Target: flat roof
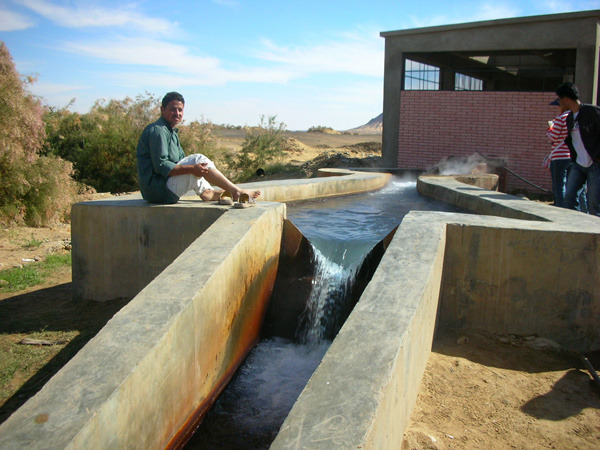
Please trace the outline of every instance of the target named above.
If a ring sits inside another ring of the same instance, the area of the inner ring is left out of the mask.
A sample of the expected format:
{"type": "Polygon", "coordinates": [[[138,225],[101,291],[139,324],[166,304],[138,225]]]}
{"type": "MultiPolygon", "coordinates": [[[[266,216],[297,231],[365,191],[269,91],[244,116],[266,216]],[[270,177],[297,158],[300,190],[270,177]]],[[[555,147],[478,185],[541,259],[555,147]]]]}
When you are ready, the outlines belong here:
{"type": "Polygon", "coordinates": [[[586,19],[593,18],[600,19],[600,10],[589,10],[580,12],[564,13],[543,15],[491,20],[438,26],[425,27],[384,32],[380,32],[381,37],[403,36],[417,34],[424,34],[457,30],[462,30],[476,28],[499,26],[519,24],[547,22],[577,19],[586,19]]]}

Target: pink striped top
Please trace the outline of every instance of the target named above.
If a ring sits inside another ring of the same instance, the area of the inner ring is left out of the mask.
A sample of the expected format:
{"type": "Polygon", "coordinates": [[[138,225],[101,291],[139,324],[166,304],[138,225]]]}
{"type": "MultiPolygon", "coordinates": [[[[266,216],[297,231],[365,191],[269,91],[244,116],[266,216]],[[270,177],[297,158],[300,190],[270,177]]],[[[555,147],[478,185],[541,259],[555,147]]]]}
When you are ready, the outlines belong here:
{"type": "Polygon", "coordinates": [[[548,128],[547,135],[551,143],[552,149],[550,156],[550,160],[566,159],[570,159],[570,151],[564,140],[566,139],[568,131],[567,128],[566,121],[569,111],[562,113],[555,118],[552,125],[548,128]]]}

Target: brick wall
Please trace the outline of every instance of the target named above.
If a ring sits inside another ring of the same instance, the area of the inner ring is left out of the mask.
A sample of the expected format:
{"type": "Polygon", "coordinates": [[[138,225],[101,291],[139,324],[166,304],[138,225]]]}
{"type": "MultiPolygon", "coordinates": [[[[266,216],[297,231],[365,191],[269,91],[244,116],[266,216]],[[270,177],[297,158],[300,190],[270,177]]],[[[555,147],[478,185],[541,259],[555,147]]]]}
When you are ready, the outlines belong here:
{"type": "MultiPolygon", "coordinates": [[[[551,149],[546,137],[547,121],[558,115],[558,108],[547,104],[556,98],[553,92],[545,92],[401,91],[398,167],[409,169],[425,169],[434,166],[444,157],[473,155],[477,149],[486,156],[504,158],[508,168],[531,182],[551,190],[551,179],[549,171],[541,167],[544,158],[551,149]]],[[[505,191],[510,192],[519,189],[537,193],[541,192],[508,172],[506,179],[505,191]]]]}

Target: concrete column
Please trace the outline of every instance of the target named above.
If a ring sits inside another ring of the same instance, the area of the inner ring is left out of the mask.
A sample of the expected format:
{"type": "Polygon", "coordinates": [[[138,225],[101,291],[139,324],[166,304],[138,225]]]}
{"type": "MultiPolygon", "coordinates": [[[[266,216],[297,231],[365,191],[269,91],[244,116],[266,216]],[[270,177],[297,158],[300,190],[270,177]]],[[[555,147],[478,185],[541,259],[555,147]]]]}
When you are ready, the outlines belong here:
{"type": "Polygon", "coordinates": [[[399,127],[400,99],[404,75],[404,59],[403,52],[397,51],[391,49],[393,39],[387,38],[385,42],[386,49],[385,54],[384,90],[383,111],[382,157],[383,161],[383,166],[387,168],[393,168],[397,167],[398,153],[399,127]]]}
{"type": "Polygon", "coordinates": [[[575,75],[575,83],[579,90],[581,102],[588,103],[598,104],[598,67],[599,63],[598,56],[598,43],[595,47],[577,48],[575,75]]]}

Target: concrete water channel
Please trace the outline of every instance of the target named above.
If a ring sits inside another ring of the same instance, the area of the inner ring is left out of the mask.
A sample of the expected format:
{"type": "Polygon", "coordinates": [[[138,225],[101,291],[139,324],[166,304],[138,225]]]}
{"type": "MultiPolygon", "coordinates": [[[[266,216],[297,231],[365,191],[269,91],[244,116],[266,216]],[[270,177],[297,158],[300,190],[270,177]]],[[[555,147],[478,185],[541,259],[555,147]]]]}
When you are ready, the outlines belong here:
{"type": "MultiPolygon", "coordinates": [[[[175,205],[149,205],[134,197],[74,205],[72,213],[74,295],[100,301],[118,297],[133,298],[44,388],[0,426],[0,448],[160,448],[180,446],[190,435],[258,339],[270,296],[275,293],[279,262],[301,256],[305,239],[285,218],[285,202],[330,197],[378,189],[386,184],[390,175],[329,170],[326,178],[262,183],[263,200],[257,208],[234,210],[186,199],[175,205]],[[181,238],[167,243],[163,237],[175,227],[181,238]]],[[[436,327],[541,336],[555,341],[568,350],[587,351],[600,348],[600,308],[599,219],[483,189],[487,177],[421,177],[416,185],[419,193],[479,214],[412,211],[382,244],[385,248],[376,271],[287,416],[270,448],[399,448],[416,397],[436,327]]]]}
{"type": "Polygon", "coordinates": [[[292,406],[356,303],[377,267],[383,253],[383,240],[395,231],[405,215],[411,211],[442,211],[457,210],[450,205],[426,199],[416,193],[416,176],[393,177],[386,187],[369,193],[287,205],[287,217],[309,242],[303,252],[308,260],[281,260],[269,311],[261,335],[261,340],[249,355],[187,445],[186,449],[264,449],[269,447],[292,406]]]}

